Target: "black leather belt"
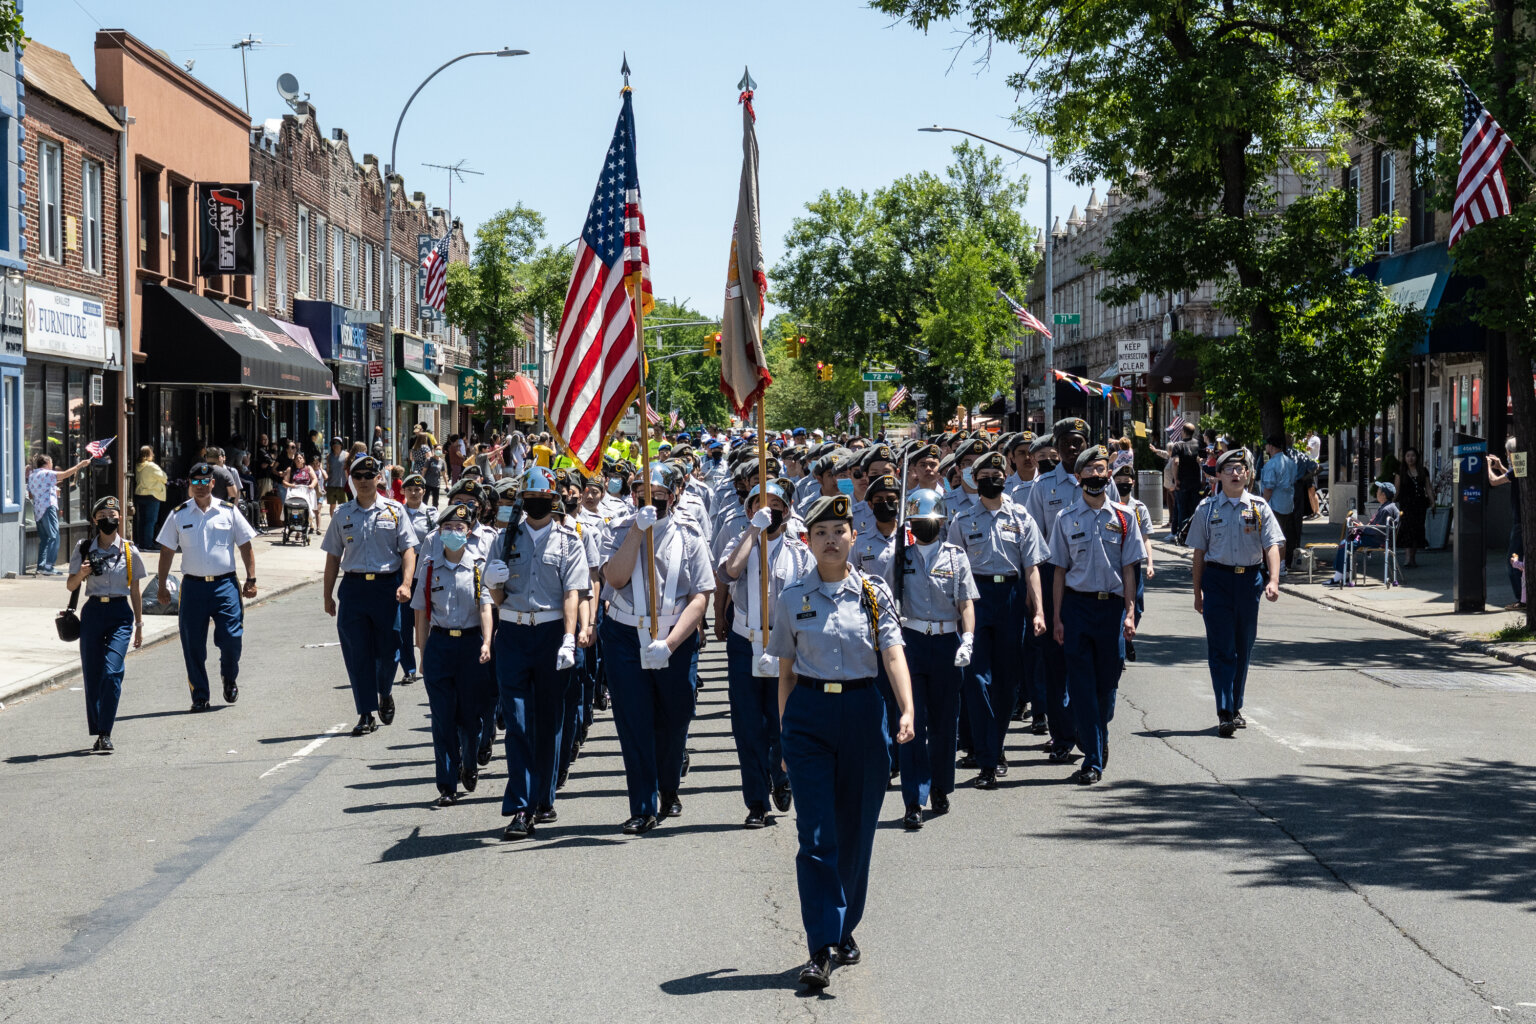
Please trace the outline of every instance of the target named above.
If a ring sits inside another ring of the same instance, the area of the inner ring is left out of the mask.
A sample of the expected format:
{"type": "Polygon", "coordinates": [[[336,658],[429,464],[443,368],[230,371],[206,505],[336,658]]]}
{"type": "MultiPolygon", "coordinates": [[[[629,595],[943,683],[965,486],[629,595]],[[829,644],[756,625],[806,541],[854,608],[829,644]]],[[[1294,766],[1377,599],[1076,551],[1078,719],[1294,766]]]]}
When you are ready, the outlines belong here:
{"type": "Polygon", "coordinates": [[[122,601],[127,601],[128,597],[124,595],[113,595],[111,596],[94,596],[87,599],[88,602],[107,603],[122,601]]]}
{"type": "Polygon", "coordinates": [[[1085,591],[1072,588],[1065,588],[1068,593],[1074,594],[1083,597],[1102,601],[1112,599],[1121,599],[1121,595],[1103,591],[1095,592],[1085,591]]]}
{"type": "Polygon", "coordinates": [[[348,577],[360,578],[369,581],[373,581],[383,578],[391,577],[399,573],[400,570],[388,570],[371,572],[357,571],[348,571],[344,575],[348,577]]]}
{"type": "Polygon", "coordinates": [[[1232,566],[1224,564],[1211,562],[1205,562],[1205,568],[1241,575],[1260,571],[1264,568],[1262,564],[1246,566],[1232,566]]]}
{"type": "Polygon", "coordinates": [[[210,583],[230,579],[235,579],[237,574],[232,571],[224,574],[208,576],[199,574],[184,574],[184,580],[199,580],[210,583]]]}
{"type": "Polygon", "coordinates": [[[468,627],[457,629],[452,629],[433,625],[431,628],[431,633],[437,635],[445,635],[451,637],[460,637],[468,635],[480,635],[482,630],[480,626],[468,627]]]}
{"type": "Polygon", "coordinates": [[[866,688],[874,684],[873,677],[868,678],[849,680],[824,680],[803,676],[797,676],[797,685],[813,689],[825,693],[839,693],[866,688]]]}
{"type": "Polygon", "coordinates": [[[1013,582],[1018,579],[1018,575],[1016,574],[976,574],[974,578],[976,582],[1003,583],[1013,582]]]}

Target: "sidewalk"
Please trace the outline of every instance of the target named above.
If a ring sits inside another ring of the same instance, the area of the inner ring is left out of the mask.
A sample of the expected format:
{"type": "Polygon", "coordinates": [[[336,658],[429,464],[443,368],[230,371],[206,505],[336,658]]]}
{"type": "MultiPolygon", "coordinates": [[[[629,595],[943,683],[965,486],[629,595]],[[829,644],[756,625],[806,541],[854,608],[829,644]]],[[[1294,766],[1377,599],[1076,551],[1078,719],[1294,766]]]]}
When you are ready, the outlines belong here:
{"type": "MultiPolygon", "coordinates": [[[[1452,609],[1453,557],[1450,550],[1418,552],[1418,567],[1401,569],[1402,586],[1384,587],[1378,559],[1371,560],[1372,577],[1351,588],[1324,587],[1332,572],[1331,549],[1325,549],[1310,584],[1305,573],[1291,572],[1281,583],[1281,592],[1422,636],[1446,642],[1528,668],[1536,668],[1536,643],[1495,642],[1491,636],[1508,627],[1523,626],[1524,612],[1503,611],[1503,606],[1512,599],[1502,549],[1489,549],[1486,556],[1487,609],[1480,613],[1457,613],[1452,609]]],[[[1303,527],[1302,543],[1331,543],[1339,537],[1339,525],[1315,519],[1303,527]]],[[[1156,539],[1158,554],[1189,559],[1189,551],[1156,539]]],[[[1167,533],[1160,528],[1154,535],[1164,539],[1167,533]]]]}
{"type": "MultiPolygon", "coordinates": [[[[60,578],[28,576],[0,581],[0,667],[0,705],[48,688],[80,670],[78,645],[60,642],[53,622],[58,611],[66,607],[69,594],[60,578]]],[[[324,555],[319,546],[319,537],[312,537],[310,546],[283,546],[280,529],[254,539],[259,595],[248,607],[323,578],[324,555]]],[[[143,647],[166,641],[177,641],[177,618],[173,615],[145,614],[143,647]]],[[[158,552],[145,553],[152,572],[158,562],[158,552]]],[[[172,573],[180,573],[178,554],[172,565],[172,573]]],[[[238,569],[243,580],[243,565],[238,569]]],[[[316,610],[321,610],[317,595],[316,610]]]]}

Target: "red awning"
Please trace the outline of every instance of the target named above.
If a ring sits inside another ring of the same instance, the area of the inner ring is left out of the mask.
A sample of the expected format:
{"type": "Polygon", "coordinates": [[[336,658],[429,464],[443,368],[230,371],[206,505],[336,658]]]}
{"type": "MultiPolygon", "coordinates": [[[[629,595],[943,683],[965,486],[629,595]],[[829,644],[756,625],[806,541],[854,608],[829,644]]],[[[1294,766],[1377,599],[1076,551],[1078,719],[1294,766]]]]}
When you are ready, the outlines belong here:
{"type": "Polygon", "coordinates": [[[503,389],[504,407],[508,412],[519,406],[538,406],[537,390],[534,384],[527,376],[517,375],[507,381],[503,389]]]}

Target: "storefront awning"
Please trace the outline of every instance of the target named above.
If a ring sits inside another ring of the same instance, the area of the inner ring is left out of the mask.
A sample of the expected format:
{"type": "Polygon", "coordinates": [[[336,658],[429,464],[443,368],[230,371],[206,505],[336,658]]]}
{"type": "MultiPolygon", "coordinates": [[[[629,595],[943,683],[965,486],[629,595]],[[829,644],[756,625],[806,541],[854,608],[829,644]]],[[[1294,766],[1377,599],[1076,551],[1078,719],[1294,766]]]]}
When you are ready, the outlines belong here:
{"type": "Polygon", "coordinates": [[[538,405],[538,395],[536,387],[530,379],[521,375],[516,375],[506,382],[502,393],[505,400],[505,408],[510,410],[519,407],[533,407],[538,405]]]}
{"type": "Polygon", "coordinates": [[[396,397],[398,402],[422,404],[448,404],[449,400],[446,394],[432,381],[422,373],[404,368],[398,368],[395,380],[396,397]]]}
{"type": "Polygon", "coordinates": [[[173,384],[209,388],[250,390],[280,397],[322,399],[331,397],[331,375],[327,368],[268,316],[256,310],[237,307],[198,295],[151,284],[144,287],[144,313],[143,342],[147,358],[139,379],[146,383],[173,384]]]}
{"type": "Polygon", "coordinates": [[[1181,394],[1199,391],[1198,365],[1195,360],[1179,357],[1176,344],[1170,342],[1154,357],[1146,377],[1148,392],[1162,394],[1181,394]]]}
{"type": "MultiPolygon", "coordinates": [[[[311,355],[318,361],[323,361],[318,350],[312,335],[308,328],[273,317],[273,321],[311,355]]],[[[329,383],[329,399],[334,400],[339,400],[339,394],[336,389],[333,379],[329,383]]]]}
{"type": "Polygon", "coordinates": [[[1430,323],[1424,336],[1415,342],[1413,353],[1417,355],[1457,352],[1475,352],[1487,350],[1486,330],[1470,321],[1463,312],[1451,308],[1464,299],[1469,290],[1480,285],[1482,281],[1454,274],[1445,243],[1437,242],[1364,264],[1355,272],[1381,285],[1396,303],[1423,313],[1430,323]]]}

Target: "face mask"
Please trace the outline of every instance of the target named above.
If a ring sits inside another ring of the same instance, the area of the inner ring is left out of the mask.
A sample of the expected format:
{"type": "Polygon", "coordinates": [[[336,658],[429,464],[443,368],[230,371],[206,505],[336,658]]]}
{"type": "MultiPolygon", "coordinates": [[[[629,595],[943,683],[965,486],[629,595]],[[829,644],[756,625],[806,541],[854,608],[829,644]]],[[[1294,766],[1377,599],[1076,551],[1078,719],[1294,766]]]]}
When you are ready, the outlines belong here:
{"type": "Polygon", "coordinates": [[[574,497],[562,498],[562,503],[567,513],[574,513],[578,507],[580,503],[579,499],[574,497]]]}
{"type": "Polygon", "coordinates": [[[496,509],[495,515],[497,523],[505,524],[510,522],[512,511],[511,506],[501,506],[496,509]]]}
{"type": "Polygon", "coordinates": [[[927,545],[934,542],[938,537],[941,525],[937,520],[913,520],[910,525],[914,536],[918,543],[927,545]]]}
{"type": "Polygon", "coordinates": [[[531,519],[541,519],[551,514],[553,507],[553,499],[548,497],[526,497],[523,502],[525,514],[531,519]]]}
{"type": "Polygon", "coordinates": [[[854,484],[853,480],[846,478],[837,480],[838,489],[842,494],[851,495],[854,493],[854,484]]]}
{"type": "Polygon", "coordinates": [[[785,512],[779,509],[769,508],[770,522],[769,532],[777,531],[783,525],[785,518],[785,512]]]}
{"type": "Polygon", "coordinates": [[[1103,478],[1088,478],[1083,481],[1082,485],[1084,492],[1095,497],[1104,494],[1107,488],[1108,481],[1103,478]]]}
{"type": "Polygon", "coordinates": [[[976,482],[971,468],[968,467],[962,470],[961,478],[965,486],[971,489],[977,489],[976,482]]]}
{"type": "Polygon", "coordinates": [[[618,478],[613,478],[608,480],[606,486],[608,494],[616,496],[620,494],[623,486],[623,481],[618,478]]]}
{"type": "Polygon", "coordinates": [[[669,505],[669,500],[664,498],[653,498],[651,502],[652,507],[656,509],[656,513],[659,519],[665,517],[668,511],[669,505]]]}
{"type": "Polygon", "coordinates": [[[1134,493],[1134,485],[1131,481],[1125,480],[1119,480],[1115,483],[1122,496],[1127,496],[1134,493]]]}
{"type": "Polygon", "coordinates": [[[466,532],[454,530],[455,531],[442,531],[441,538],[443,546],[447,551],[455,551],[462,550],[467,544],[468,536],[466,532]]]}
{"type": "Polygon", "coordinates": [[[976,485],[977,491],[982,497],[990,499],[997,498],[1003,494],[1005,485],[1002,479],[990,477],[980,481],[976,485]]]}
{"type": "Polygon", "coordinates": [[[895,504],[885,503],[875,503],[870,506],[873,514],[876,520],[881,523],[886,523],[893,522],[897,516],[897,510],[895,504]]]}
{"type": "Polygon", "coordinates": [[[115,533],[119,526],[119,519],[106,519],[97,521],[96,525],[99,532],[105,536],[109,536],[115,533]]]}
{"type": "Polygon", "coordinates": [[[1047,473],[1053,471],[1059,464],[1060,460],[1048,458],[1038,458],[1036,464],[1040,473],[1047,473]]]}

